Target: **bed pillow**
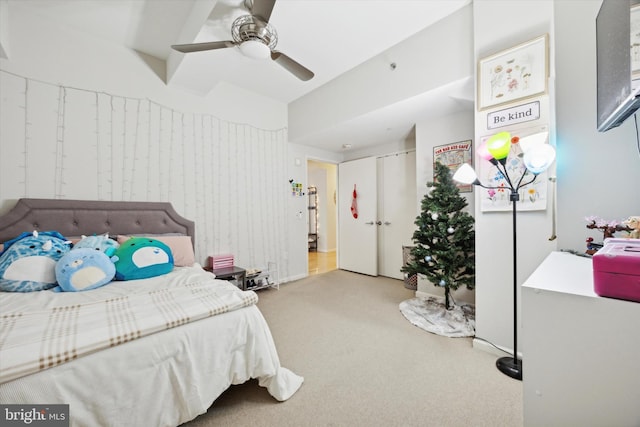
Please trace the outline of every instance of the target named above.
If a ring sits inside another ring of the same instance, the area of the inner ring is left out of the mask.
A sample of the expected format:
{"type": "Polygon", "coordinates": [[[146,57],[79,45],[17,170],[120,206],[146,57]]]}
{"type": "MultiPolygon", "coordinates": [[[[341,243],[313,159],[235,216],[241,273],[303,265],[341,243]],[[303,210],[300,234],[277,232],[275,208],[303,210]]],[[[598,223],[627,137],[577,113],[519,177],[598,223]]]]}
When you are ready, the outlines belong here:
{"type": "Polygon", "coordinates": [[[152,238],[133,237],[120,244],[114,255],[116,272],[115,277],[118,280],[132,280],[152,277],[169,273],[173,270],[174,264],[173,256],[171,250],[167,245],[160,241],[152,238]]]}
{"type": "MultiPolygon", "coordinates": [[[[175,266],[192,266],[195,262],[195,256],[192,241],[190,236],[180,235],[150,235],[146,236],[165,243],[170,248],[173,256],[175,266]]],[[[122,244],[133,236],[122,235],[118,235],[117,239],[119,244],[122,244]]],[[[144,236],[135,236],[139,238],[144,236]]]]}
{"type": "Polygon", "coordinates": [[[70,242],[59,233],[55,231],[35,232],[30,233],[26,232],[11,240],[4,243],[4,250],[0,256],[0,291],[13,292],[30,292],[50,289],[56,286],[55,267],[58,260],[70,250],[70,242]]]}
{"type": "Polygon", "coordinates": [[[60,258],[55,267],[55,273],[58,286],[52,290],[56,291],[73,292],[91,290],[102,286],[112,281],[115,275],[116,270],[113,262],[105,252],[91,248],[75,248],[70,251],[60,258]]]}

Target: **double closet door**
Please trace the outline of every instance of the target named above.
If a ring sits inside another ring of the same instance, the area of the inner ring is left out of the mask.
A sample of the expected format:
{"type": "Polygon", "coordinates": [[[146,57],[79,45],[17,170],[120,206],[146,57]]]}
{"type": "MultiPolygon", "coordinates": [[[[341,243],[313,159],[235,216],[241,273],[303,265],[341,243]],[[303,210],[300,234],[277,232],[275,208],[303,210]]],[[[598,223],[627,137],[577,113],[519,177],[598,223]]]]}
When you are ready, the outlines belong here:
{"type": "Polygon", "coordinates": [[[402,279],[402,245],[411,245],[411,239],[415,227],[414,222],[417,215],[416,174],[416,158],[415,151],[380,157],[371,157],[342,163],[338,165],[339,227],[338,268],[374,276],[378,275],[402,279]]]}

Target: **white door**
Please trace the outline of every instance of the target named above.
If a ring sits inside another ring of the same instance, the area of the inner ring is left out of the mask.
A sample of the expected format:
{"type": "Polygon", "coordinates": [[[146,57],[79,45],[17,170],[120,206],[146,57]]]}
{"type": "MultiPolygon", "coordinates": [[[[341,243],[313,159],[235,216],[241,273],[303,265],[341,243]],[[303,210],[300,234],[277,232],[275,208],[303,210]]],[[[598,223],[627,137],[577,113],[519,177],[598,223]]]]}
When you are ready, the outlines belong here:
{"type": "Polygon", "coordinates": [[[416,186],[416,152],[410,152],[387,156],[378,159],[378,187],[379,191],[378,208],[379,248],[378,273],[383,276],[399,279],[403,279],[404,275],[400,270],[403,264],[402,245],[412,245],[412,237],[415,227],[414,223],[417,215],[416,186]]]}
{"type": "Polygon", "coordinates": [[[377,184],[376,159],[371,157],[363,159],[340,163],[338,167],[338,219],[339,223],[338,268],[369,275],[376,276],[378,271],[377,258],[377,227],[376,223],[377,201],[377,184]],[[352,210],[354,186],[356,193],[355,203],[357,207],[357,219],[353,215],[352,210]]]}

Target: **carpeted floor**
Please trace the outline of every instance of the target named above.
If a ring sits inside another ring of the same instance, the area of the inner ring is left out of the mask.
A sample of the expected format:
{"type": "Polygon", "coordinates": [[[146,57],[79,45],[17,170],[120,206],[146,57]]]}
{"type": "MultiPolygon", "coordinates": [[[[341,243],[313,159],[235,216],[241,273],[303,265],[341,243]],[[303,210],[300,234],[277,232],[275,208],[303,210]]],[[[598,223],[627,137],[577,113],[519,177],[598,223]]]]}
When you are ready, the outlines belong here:
{"type": "Polygon", "coordinates": [[[522,383],[500,373],[495,367],[496,356],[472,348],[471,338],[450,338],[432,334],[412,325],[400,312],[399,303],[414,296],[414,292],[403,287],[403,281],[336,270],[280,286],[280,290],[259,291],[259,306],[269,324],[283,365],[306,378],[300,390],[286,402],[277,402],[254,381],[232,387],[221,396],[207,412],[184,426],[189,427],[222,426],[522,426],[522,383]]]}

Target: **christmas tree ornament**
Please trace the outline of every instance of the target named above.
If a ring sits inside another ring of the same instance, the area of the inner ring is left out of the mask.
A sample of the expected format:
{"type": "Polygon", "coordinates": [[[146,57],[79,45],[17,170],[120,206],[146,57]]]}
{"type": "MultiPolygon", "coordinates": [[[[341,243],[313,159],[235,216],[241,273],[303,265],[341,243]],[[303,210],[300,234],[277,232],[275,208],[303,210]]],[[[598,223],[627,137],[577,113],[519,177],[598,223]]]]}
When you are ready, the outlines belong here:
{"type": "Polygon", "coordinates": [[[452,227],[449,227],[447,230],[447,231],[449,234],[453,234],[455,231],[456,230],[452,227]]]}
{"type": "Polygon", "coordinates": [[[433,259],[432,258],[430,255],[426,255],[428,256],[425,256],[424,260],[427,262],[429,262],[433,259]]]}
{"type": "Polygon", "coordinates": [[[444,287],[446,284],[446,282],[444,279],[440,280],[439,285],[439,286],[444,287]]]}
{"type": "Polygon", "coordinates": [[[431,216],[432,220],[434,220],[434,221],[438,219],[438,217],[439,217],[437,213],[433,213],[431,216]]]}

